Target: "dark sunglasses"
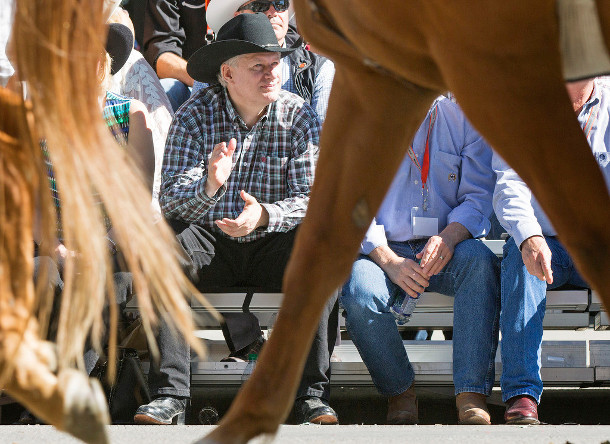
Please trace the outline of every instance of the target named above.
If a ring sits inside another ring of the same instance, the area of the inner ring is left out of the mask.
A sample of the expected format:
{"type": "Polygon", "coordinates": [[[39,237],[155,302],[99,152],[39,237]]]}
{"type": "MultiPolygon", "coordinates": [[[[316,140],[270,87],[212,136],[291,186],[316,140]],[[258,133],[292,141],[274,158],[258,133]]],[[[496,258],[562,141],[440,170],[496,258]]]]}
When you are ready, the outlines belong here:
{"type": "Polygon", "coordinates": [[[290,0],[278,0],[270,1],[258,0],[241,6],[238,10],[239,11],[249,10],[255,13],[264,13],[269,10],[270,6],[273,5],[274,9],[278,12],[284,12],[289,8],[290,4],[290,0]]]}

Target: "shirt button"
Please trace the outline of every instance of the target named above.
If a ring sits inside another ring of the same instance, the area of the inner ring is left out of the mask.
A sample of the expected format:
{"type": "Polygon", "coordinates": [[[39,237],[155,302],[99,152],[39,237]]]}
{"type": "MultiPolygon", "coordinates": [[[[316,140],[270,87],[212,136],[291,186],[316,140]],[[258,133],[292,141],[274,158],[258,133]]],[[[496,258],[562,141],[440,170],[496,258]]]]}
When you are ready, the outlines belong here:
{"type": "Polygon", "coordinates": [[[414,184],[418,185],[416,184],[418,184],[418,180],[414,180],[414,184]]]}

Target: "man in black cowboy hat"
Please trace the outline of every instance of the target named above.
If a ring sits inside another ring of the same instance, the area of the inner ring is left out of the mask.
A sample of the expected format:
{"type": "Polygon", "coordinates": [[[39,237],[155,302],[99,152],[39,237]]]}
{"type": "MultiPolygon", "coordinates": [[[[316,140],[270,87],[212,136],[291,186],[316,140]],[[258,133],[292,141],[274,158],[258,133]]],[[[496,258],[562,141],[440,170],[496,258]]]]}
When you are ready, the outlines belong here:
{"type": "MultiPolygon", "coordinates": [[[[330,92],[334,76],[334,65],[332,61],[309,50],[302,41],[291,18],[292,14],[290,0],[211,0],[207,6],[206,19],[209,26],[216,33],[225,23],[238,14],[262,12],[266,15],[273,27],[277,39],[281,46],[296,48],[288,57],[283,58],[280,64],[282,72],[282,89],[292,92],[304,98],[315,110],[322,122],[325,119],[330,92]]],[[[202,85],[196,81],[192,90],[197,91],[202,85]]]]}
{"type": "MultiPolygon", "coordinates": [[[[195,93],[176,114],[168,135],[164,162],[160,201],[163,213],[176,231],[189,260],[185,267],[200,290],[213,287],[251,286],[279,290],[298,226],[305,216],[318,153],[320,122],[312,108],[300,97],[281,89],[280,58],[293,51],[279,45],[269,20],[262,14],[242,14],[228,21],[218,32],[217,41],[198,50],[190,59],[187,68],[193,78],[211,85],[195,93]]],[[[168,424],[181,421],[189,393],[190,368],[188,348],[184,342],[174,339],[163,324],[159,330],[160,368],[149,376],[149,384],[154,401],[137,409],[135,423],[168,424]]],[[[328,424],[339,423],[336,414],[328,405],[330,372],[329,359],[336,336],[338,317],[329,315],[335,305],[332,300],[323,314],[298,393],[297,413],[300,420],[328,424]]],[[[229,318],[224,330],[234,358],[258,351],[262,342],[260,328],[252,315],[249,322],[237,331],[232,330],[229,318]]]]}

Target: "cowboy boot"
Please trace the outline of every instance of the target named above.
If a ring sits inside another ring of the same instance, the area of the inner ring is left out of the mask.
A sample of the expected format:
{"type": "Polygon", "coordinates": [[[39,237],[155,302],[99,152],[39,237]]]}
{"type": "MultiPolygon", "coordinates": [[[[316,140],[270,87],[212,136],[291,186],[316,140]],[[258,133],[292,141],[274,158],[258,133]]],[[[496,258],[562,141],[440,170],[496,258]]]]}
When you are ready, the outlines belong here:
{"type": "Polygon", "coordinates": [[[462,425],[491,425],[491,422],[489,412],[487,408],[485,395],[471,392],[461,392],[456,397],[456,405],[458,412],[458,423],[462,425]]]}

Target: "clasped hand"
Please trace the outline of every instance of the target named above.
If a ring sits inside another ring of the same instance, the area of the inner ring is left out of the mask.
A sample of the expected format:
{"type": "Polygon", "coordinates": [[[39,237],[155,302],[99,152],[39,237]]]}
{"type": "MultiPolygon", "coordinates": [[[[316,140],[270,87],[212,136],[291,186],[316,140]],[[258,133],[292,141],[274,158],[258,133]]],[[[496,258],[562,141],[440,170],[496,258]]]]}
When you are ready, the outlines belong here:
{"type": "Polygon", "coordinates": [[[393,283],[399,285],[410,297],[418,297],[429,285],[429,281],[432,276],[438,274],[449,261],[453,255],[454,248],[449,245],[441,236],[432,236],[421,251],[416,256],[420,263],[413,260],[396,256],[387,269],[388,274],[393,283]]]}

